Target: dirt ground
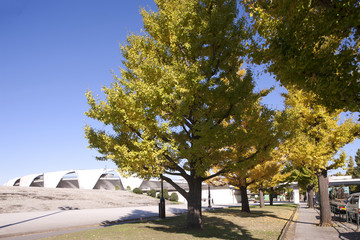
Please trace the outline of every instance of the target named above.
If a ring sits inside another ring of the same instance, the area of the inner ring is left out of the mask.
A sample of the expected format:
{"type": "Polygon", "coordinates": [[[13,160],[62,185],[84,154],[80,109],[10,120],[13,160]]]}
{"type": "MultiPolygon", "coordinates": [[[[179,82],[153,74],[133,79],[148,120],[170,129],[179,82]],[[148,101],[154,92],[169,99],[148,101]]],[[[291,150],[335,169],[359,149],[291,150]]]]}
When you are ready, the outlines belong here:
{"type": "Polygon", "coordinates": [[[83,209],[106,208],[111,208],[137,206],[157,205],[160,200],[144,195],[138,195],[128,191],[102,190],[67,189],[63,188],[54,189],[34,187],[16,187],[0,186],[0,213],[30,212],[37,211],[43,211],[63,209],[83,209]]]}

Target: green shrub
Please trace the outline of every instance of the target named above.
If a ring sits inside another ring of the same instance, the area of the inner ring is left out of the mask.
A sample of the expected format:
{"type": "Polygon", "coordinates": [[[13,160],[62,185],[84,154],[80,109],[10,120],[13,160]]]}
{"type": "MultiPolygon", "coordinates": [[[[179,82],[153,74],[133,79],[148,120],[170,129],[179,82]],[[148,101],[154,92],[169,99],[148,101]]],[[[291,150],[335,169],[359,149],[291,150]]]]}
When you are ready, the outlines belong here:
{"type": "Polygon", "coordinates": [[[119,185],[115,185],[115,190],[120,190],[120,186],[119,185]]]}
{"type": "Polygon", "coordinates": [[[130,192],[131,188],[130,186],[129,186],[127,186],[127,190],[129,190],[130,192]]]}
{"type": "Polygon", "coordinates": [[[138,188],[134,188],[133,191],[134,193],[139,194],[143,194],[142,190],[138,188]]]}
{"type": "Polygon", "coordinates": [[[147,192],[147,195],[152,197],[156,197],[156,190],[155,189],[151,189],[151,190],[147,192]]]}
{"type": "Polygon", "coordinates": [[[174,193],[171,194],[169,200],[172,201],[177,202],[178,200],[178,194],[174,192],[174,193]]]}
{"type": "MultiPolygon", "coordinates": [[[[164,191],[163,197],[165,198],[163,199],[169,200],[169,196],[168,191],[167,189],[162,190],[164,191]]],[[[162,194],[161,190],[157,197],[160,198],[161,198],[162,194]]]]}

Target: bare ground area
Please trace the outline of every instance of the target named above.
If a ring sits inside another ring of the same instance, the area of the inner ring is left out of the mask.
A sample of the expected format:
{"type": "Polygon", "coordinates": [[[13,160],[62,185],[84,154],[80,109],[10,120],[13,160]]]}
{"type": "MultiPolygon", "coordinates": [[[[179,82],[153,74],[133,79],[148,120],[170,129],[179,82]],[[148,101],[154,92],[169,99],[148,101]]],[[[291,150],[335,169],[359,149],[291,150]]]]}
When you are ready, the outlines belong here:
{"type": "Polygon", "coordinates": [[[43,211],[65,209],[83,209],[106,208],[113,208],[137,206],[157,205],[160,200],[144,195],[138,195],[128,191],[102,190],[67,189],[61,188],[54,189],[34,187],[16,187],[0,186],[0,213],[30,212],[35,211],[43,211]]]}

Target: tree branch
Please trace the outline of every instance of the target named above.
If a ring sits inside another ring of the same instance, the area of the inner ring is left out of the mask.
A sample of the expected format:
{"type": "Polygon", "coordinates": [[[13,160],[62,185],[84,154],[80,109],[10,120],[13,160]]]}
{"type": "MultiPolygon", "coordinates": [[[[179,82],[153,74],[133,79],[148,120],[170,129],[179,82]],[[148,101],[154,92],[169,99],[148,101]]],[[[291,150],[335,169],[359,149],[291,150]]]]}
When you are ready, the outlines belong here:
{"type": "Polygon", "coordinates": [[[188,202],[189,200],[189,193],[187,192],[173,181],[173,180],[167,177],[162,175],[161,178],[167,182],[175,188],[188,202]]]}
{"type": "Polygon", "coordinates": [[[173,172],[165,171],[163,173],[170,175],[178,176],[182,176],[182,174],[177,172],[173,172]]]}
{"type": "Polygon", "coordinates": [[[228,171],[225,166],[224,168],[216,173],[211,175],[207,177],[202,178],[203,182],[204,181],[208,180],[212,178],[220,175],[227,172],[228,171]]]}
{"type": "Polygon", "coordinates": [[[184,169],[179,166],[171,157],[165,154],[164,153],[164,157],[173,164],[174,164],[176,170],[179,171],[180,176],[181,176],[188,181],[189,180],[189,176],[184,169]]]}

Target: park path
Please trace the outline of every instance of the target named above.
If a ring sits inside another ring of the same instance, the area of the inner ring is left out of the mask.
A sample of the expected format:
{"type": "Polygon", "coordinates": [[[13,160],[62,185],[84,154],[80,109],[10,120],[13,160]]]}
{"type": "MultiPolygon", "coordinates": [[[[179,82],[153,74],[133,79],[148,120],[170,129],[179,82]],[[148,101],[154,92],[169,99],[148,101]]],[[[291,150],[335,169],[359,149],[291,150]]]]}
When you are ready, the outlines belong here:
{"type": "Polygon", "coordinates": [[[298,210],[298,215],[296,220],[294,220],[295,225],[294,240],[340,240],[338,239],[347,240],[360,240],[360,232],[356,232],[356,225],[352,223],[346,223],[345,219],[333,218],[334,227],[319,227],[319,214],[318,210],[307,207],[305,203],[301,203],[298,210]]]}

